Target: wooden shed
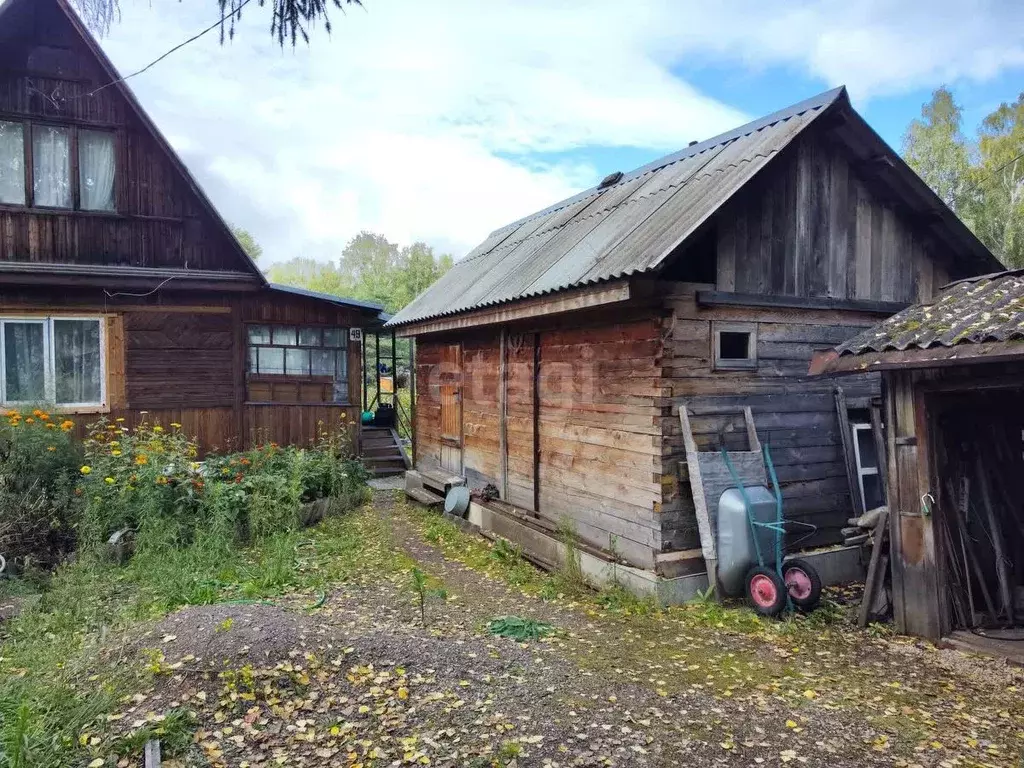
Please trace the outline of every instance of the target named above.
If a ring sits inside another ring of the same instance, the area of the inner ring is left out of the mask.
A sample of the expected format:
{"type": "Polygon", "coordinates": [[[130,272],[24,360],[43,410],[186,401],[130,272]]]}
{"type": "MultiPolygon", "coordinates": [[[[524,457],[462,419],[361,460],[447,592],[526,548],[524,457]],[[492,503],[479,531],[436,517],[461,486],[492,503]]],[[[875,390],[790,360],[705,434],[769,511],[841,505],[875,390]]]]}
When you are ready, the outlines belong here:
{"type": "Polygon", "coordinates": [[[1024,640],[1024,467],[1024,272],[1018,270],[958,281],[945,288],[934,300],[921,302],[815,358],[812,373],[842,375],[881,372],[885,395],[893,600],[896,623],[900,631],[935,639],[953,632],[975,643],[978,633],[998,635],[997,628],[1017,628],[1016,637],[1024,640]]]}
{"type": "Polygon", "coordinates": [[[197,436],[204,450],[243,446],[258,440],[297,443],[314,439],[320,422],[330,428],[358,421],[361,378],[360,330],[380,326],[385,318],[377,305],[270,284],[242,248],[174,151],[163,137],[65,0],[7,0],[0,8],[0,400],[8,406],[47,402],[85,423],[98,416],[181,424],[187,433],[197,436]]]}
{"type": "MultiPolygon", "coordinates": [[[[502,510],[547,531],[570,525],[583,544],[659,574],[681,574],[704,569],[678,411],[685,404],[702,451],[745,440],[742,417],[725,411],[751,407],[760,441],[772,446],[789,516],[817,526],[803,546],[835,544],[852,507],[832,382],[807,377],[813,351],[829,347],[959,278],[995,269],[993,256],[857,114],[840,87],[626,173],[612,173],[600,185],[495,231],[437,283],[394,317],[388,326],[416,339],[415,481],[439,489],[461,479],[478,489],[491,485],[502,510]]],[[[868,399],[879,392],[878,376],[866,375],[844,383],[853,421],[865,421],[868,399]]]]}

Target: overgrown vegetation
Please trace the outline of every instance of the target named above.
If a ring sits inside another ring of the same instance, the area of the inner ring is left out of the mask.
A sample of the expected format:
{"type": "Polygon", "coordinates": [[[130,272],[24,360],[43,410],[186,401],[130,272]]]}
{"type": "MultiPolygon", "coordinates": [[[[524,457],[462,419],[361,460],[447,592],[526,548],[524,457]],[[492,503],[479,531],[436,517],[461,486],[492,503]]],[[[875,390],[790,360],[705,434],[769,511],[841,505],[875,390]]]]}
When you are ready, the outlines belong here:
{"type": "MultiPolygon", "coordinates": [[[[77,544],[76,558],[57,566],[41,593],[22,588],[22,614],[3,626],[4,644],[0,651],[0,766],[78,765],[93,736],[106,728],[104,718],[129,690],[137,690],[153,672],[130,662],[125,653],[133,625],[186,605],[264,599],[298,588],[313,589],[356,574],[370,538],[347,517],[333,516],[321,528],[331,531],[322,559],[315,545],[325,537],[319,530],[302,533],[303,524],[366,502],[366,469],[349,455],[344,429],[322,429],[317,444],[306,450],[269,444],[249,451],[199,460],[196,444],[176,424],[124,427],[122,422],[102,420],[91,426],[83,446],[70,439],[74,425],[39,410],[7,413],[0,433],[0,541],[24,575],[32,563],[53,564],[77,544]],[[110,558],[109,538],[116,533],[133,544],[122,549],[128,557],[124,565],[110,558]]],[[[182,743],[189,730],[184,720],[174,718],[151,727],[171,743],[182,743]]],[[[118,746],[126,754],[137,752],[144,740],[141,735],[118,746]]]]}

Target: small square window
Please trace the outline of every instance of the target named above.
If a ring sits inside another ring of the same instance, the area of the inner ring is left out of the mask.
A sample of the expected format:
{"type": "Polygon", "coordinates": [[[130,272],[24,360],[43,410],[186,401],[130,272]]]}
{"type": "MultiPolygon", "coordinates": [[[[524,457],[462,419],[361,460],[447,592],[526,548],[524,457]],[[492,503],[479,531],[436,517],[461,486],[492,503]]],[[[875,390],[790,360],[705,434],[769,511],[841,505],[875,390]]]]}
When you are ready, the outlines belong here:
{"type": "Polygon", "coordinates": [[[756,328],[755,324],[714,323],[712,327],[713,357],[714,366],[715,370],[748,369],[756,369],[757,365],[756,344],[756,328]]]}

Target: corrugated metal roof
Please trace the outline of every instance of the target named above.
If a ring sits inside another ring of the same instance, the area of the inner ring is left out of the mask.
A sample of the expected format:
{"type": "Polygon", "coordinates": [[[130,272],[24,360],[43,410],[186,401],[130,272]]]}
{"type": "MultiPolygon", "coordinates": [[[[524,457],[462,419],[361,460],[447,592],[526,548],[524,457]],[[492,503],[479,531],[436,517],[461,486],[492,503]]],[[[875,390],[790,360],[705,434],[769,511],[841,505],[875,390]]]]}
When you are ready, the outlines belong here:
{"type": "Polygon", "coordinates": [[[1011,341],[1024,339],[1024,270],[1016,270],[956,282],[946,287],[932,303],[913,305],[835,348],[838,356],[941,347],[1011,341]]]}
{"type": "Polygon", "coordinates": [[[496,231],[388,323],[400,325],[589,284],[606,281],[656,269],[668,255],[827,108],[846,94],[844,88],[838,88],[653,162],[624,175],[618,183],[603,189],[593,188],[496,231]]]}
{"type": "Polygon", "coordinates": [[[277,283],[269,283],[268,288],[273,291],[281,292],[328,302],[340,306],[345,306],[367,310],[378,313],[379,319],[388,320],[391,316],[384,312],[384,306],[379,304],[335,295],[277,283]]]}

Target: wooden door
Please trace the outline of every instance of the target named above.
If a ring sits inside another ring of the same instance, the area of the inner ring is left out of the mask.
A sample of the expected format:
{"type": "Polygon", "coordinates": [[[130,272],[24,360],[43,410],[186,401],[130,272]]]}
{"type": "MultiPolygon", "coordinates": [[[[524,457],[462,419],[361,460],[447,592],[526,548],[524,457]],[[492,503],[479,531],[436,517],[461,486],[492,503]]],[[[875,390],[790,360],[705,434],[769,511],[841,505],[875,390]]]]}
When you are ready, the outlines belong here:
{"type": "Polygon", "coordinates": [[[440,461],[442,469],[458,474],[462,474],[462,352],[460,344],[445,345],[442,351],[440,378],[441,424],[441,452],[440,461]]]}

